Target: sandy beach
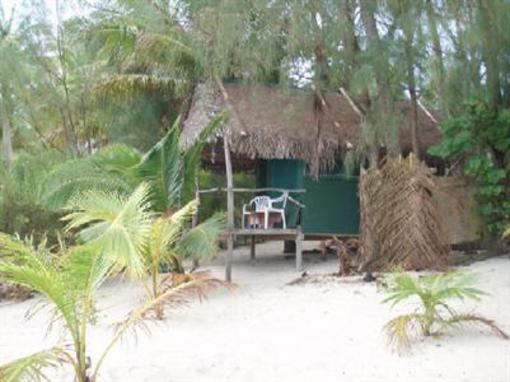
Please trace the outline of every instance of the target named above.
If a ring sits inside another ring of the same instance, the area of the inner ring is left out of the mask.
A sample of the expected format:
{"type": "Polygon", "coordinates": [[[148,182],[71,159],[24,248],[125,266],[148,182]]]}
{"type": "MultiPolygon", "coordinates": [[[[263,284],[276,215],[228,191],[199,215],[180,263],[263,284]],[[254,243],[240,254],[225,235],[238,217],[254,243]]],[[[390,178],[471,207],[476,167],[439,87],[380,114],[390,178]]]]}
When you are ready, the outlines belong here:
{"type": "MultiPolygon", "coordinates": [[[[205,302],[195,302],[184,308],[168,312],[165,321],[151,324],[151,335],[141,334],[118,344],[105,361],[100,381],[166,382],[235,381],[285,382],[290,381],[384,381],[501,382],[510,381],[510,343],[476,327],[455,331],[438,338],[429,338],[416,344],[409,355],[400,356],[389,349],[381,329],[389,318],[408,309],[404,307],[394,308],[381,304],[385,294],[373,283],[365,283],[352,278],[290,286],[286,284],[300,275],[294,269],[294,259],[285,259],[281,253],[282,243],[267,243],[258,246],[258,257],[255,265],[249,261],[248,248],[236,249],[233,276],[238,288],[233,291],[214,291],[205,302]]],[[[25,319],[26,312],[44,299],[37,297],[21,303],[5,302],[0,304],[0,364],[49,347],[59,342],[62,332],[56,327],[49,333],[45,333],[50,311],[44,310],[29,320],[25,319]]],[[[471,264],[461,269],[479,274],[479,287],[490,294],[480,303],[455,304],[460,311],[471,311],[476,306],[477,312],[495,320],[505,332],[510,332],[510,255],[471,264]]],[[[112,326],[143,300],[143,291],[136,282],[109,281],[99,293],[100,314],[90,333],[89,355],[96,358],[111,337],[112,326]]],[[[323,262],[317,255],[305,255],[306,271],[312,275],[332,273],[338,268],[335,257],[323,262]]],[[[51,380],[69,382],[72,378],[68,369],[53,372],[51,380]]],[[[219,277],[224,277],[220,258],[214,263],[203,267],[219,277]]]]}

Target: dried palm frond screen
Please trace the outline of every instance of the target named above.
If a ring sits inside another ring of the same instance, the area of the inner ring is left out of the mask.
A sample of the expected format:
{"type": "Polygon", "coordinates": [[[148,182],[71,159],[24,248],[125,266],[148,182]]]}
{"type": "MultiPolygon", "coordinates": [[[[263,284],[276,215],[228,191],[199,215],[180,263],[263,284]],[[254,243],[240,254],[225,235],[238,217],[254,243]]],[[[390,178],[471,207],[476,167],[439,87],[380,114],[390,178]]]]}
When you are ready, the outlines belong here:
{"type": "Polygon", "coordinates": [[[435,195],[439,191],[431,170],[414,156],[410,155],[406,158],[387,158],[381,167],[362,172],[360,184],[361,233],[363,245],[362,251],[364,270],[377,271],[388,270],[397,266],[407,269],[438,269],[445,268],[447,264],[448,244],[447,236],[435,195]]]}

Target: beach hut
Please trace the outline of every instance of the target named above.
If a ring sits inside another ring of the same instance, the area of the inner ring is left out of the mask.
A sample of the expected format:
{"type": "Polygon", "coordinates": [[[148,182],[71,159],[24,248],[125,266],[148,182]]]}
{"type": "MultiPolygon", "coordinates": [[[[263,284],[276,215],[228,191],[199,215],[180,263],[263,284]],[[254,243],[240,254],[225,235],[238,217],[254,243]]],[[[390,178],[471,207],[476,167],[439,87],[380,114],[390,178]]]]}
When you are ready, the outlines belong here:
{"type": "MultiPolygon", "coordinates": [[[[222,190],[202,190],[198,192],[226,191],[228,199],[229,229],[227,233],[229,245],[227,253],[227,279],[230,279],[230,264],[233,236],[238,235],[248,235],[252,237],[252,252],[254,256],[255,236],[296,241],[296,268],[302,268],[301,245],[303,239],[320,239],[332,236],[356,236],[359,230],[358,178],[356,173],[347,174],[341,161],[347,151],[354,149],[360,140],[362,113],[357,105],[343,89],[322,93],[325,105],[321,113],[317,113],[313,91],[271,86],[232,83],[234,84],[201,84],[196,87],[183,128],[182,135],[184,144],[189,144],[195,140],[213,116],[225,109],[230,113],[229,119],[203,153],[203,162],[205,166],[227,172],[227,187],[222,190]],[[238,192],[263,193],[274,196],[288,194],[292,203],[288,203],[285,209],[287,227],[249,228],[233,221],[235,204],[234,195],[238,192]],[[233,169],[255,169],[257,185],[255,189],[236,189],[232,181],[233,169]]],[[[420,149],[424,157],[428,147],[439,142],[438,114],[419,104],[418,118],[420,149]]],[[[401,152],[405,155],[411,151],[410,114],[410,102],[402,102],[397,105],[397,134],[401,152]]]]}

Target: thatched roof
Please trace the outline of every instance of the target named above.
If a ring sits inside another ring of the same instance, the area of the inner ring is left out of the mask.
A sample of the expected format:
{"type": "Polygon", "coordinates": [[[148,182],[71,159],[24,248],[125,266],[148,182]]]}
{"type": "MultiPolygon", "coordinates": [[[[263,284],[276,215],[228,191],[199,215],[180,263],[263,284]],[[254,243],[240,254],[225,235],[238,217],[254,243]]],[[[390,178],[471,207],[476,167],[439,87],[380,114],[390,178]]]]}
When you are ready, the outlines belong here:
{"type": "MultiPolygon", "coordinates": [[[[227,94],[227,102],[222,91],[202,83],[196,88],[188,116],[183,125],[183,138],[185,143],[193,142],[212,116],[226,107],[232,111],[229,120],[221,133],[228,136],[231,149],[234,153],[251,158],[272,159],[302,159],[309,163],[313,161],[317,145],[317,123],[314,111],[314,94],[303,90],[293,89],[286,89],[261,85],[225,84],[224,88],[227,94]]],[[[320,143],[322,147],[320,160],[323,164],[332,162],[338,153],[354,146],[359,142],[361,127],[361,116],[348,96],[335,92],[327,92],[323,95],[328,106],[323,114],[320,143]]],[[[420,107],[418,112],[420,143],[423,153],[427,147],[440,142],[440,133],[437,127],[438,113],[420,107]]],[[[411,152],[411,141],[409,125],[410,103],[402,103],[399,107],[401,111],[399,141],[403,152],[411,152]]]]}

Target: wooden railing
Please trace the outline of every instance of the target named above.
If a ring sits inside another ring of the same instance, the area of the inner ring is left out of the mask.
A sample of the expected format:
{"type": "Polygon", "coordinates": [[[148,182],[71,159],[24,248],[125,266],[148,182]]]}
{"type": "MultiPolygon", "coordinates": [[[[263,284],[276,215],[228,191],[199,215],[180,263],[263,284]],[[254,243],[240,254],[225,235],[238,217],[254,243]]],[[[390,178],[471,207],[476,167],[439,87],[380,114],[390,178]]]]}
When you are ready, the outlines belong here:
{"type": "Polygon", "coordinates": [[[227,192],[231,191],[234,193],[252,193],[252,194],[264,192],[275,192],[286,193],[288,194],[287,198],[289,202],[291,202],[301,208],[305,208],[305,205],[293,198],[290,194],[298,194],[307,192],[305,189],[289,189],[269,187],[257,188],[228,188],[218,187],[209,189],[201,190],[197,190],[197,198],[202,194],[222,192],[227,192]]]}

